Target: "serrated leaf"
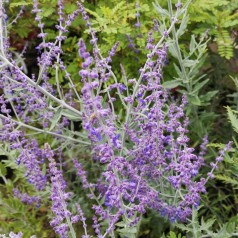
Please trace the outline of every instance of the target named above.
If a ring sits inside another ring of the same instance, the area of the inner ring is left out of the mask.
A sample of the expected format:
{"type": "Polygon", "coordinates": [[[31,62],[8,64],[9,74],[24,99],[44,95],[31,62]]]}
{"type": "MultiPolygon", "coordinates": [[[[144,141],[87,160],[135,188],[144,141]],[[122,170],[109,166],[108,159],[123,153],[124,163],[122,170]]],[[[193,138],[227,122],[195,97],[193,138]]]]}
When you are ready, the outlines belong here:
{"type": "Polygon", "coordinates": [[[230,123],[231,121],[231,124],[234,130],[238,133],[238,119],[233,110],[228,106],[226,107],[227,109],[228,116],[230,123]]]}
{"type": "Polygon", "coordinates": [[[229,176],[223,175],[216,175],[215,177],[220,180],[227,184],[231,184],[233,186],[237,189],[238,187],[237,188],[238,184],[238,181],[235,179],[230,178],[229,176]]]}
{"type": "Polygon", "coordinates": [[[120,234],[122,237],[132,238],[136,238],[136,235],[138,231],[136,227],[127,227],[129,228],[124,228],[117,230],[120,234]]]}
{"type": "Polygon", "coordinates": [[[49,8],[44,8],[40,14],[40,16],[44,18],[44,17],[48,17],[54,13],[55,11],[55,9],[51,7],[47,7],[49,8]]]}
{"type": "Polygon", "coordinates": [[[65,7],[65,11],[67,14],[71,14],[72,13],[77,9],[77,5],[75,4],[69,3],[71,4],[66,4],[65,7]]]}
{"type": "Polygon", "coordinates": [[[235,223],[231,223],[231,232],[228,226],[229,223],[225,223],[219,231],[212,236],[212,238],[232,238],[233,236],[233,234],[232,234],[235,229],[235,223]]]}
{"type": "Polygon", "coordinates": [[[91,9],[86,8],[85,10],[93,16],[97,18],[97,19],[101,18],[102,19],[96,12],[89,10],[91,9]]]}
{"type": "Polygon", "coordinates": [[[175,224],[176,227],[179,228],[184,231],[188,231],[192,232],[193,230],[193,229],[189,227],[182,224],[175,224]]]}
{"type": "Polygon", "coordinates": [[[124,1],[120,1],[122,2],[117,3],[115,7],[112,9],[111,14],[114,15],[119,11],[123,9],[123,8],[126,4],[126,2],[124,1]]]}
{"type": "Polygon", "coordinates": [[[12,8],[22,6],[32,5],[32,2],[20,1],[16,3],[10,3],[10,8],[12,8]]]}
{"type": "Polygon", "coordinates": [[[238,90],[238,78],[235,78],[231,76],[230,77],[233,81],[236,86],[237,92],[238,90]]]}
{"type": "Polygon", "coordinates": [[[221,0],[217,1],[213,1],[214,6],[224,6],[230,3],[228,2],[230,1],[224,0],[221,0]]]}
{"type": "Polygon", "coordinates": [[[217,143],[210,143],[206,146],[208,147],[212,147],[220,149],[224,149],[225,148],[225,144],[217,143]]]}
{"type": "Polygon", "coordinates": [[[201,223],[201,230],[205,230],[206,231],[207,230],[214,224],[215,220],[216,219],[210,219],[205,222],[202,216],[201,223]]]}

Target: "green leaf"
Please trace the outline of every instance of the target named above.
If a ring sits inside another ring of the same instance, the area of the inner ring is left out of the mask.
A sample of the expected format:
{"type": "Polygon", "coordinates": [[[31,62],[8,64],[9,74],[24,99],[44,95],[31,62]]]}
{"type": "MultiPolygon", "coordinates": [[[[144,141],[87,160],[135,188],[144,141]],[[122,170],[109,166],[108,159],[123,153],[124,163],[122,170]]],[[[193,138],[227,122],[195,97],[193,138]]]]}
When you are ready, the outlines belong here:
{"type": "Polygon", "coordinates": [[[65,11],[67,14],[71,14],[72,13],[77,9],[77,5],[75,4],[69,3],[71,4],[66,4],[65,7],[65,11]]]}
{"type": "Polygon", "coordinates": [[[56,112],[54,116],[51,121],[52,121],[51,126],[49,130],[50,132],[53,128],[54,130],[54,128],[60,119],[62,115],[62,110],[64,110],[60,107],[56,112]]]}
{"type": "Polygon", "coordinates": [[[195,37],[193,34],[190,41],[189,50],[190,48],[190,52],[194,52],[195,48],[197,44],[195,38],[195,37]]]}
{"type": "Polygon", "coordinates": [[[190,67],[188,68],[192,67],[198,63],[198,61],[196,60],[191,60],[185,59],[187,60],[183,60],[183,65],[186,67],[190,67]]]}
{"type": "Polygon", "coordinates": [[[210,143],[206,146],[208,147],[212,147],[220,149],[218,150],[224,149],[226,145],[221,143],[210,143]]]}
{"type": "Polygon", "coordinates": [[[85,10],[93,16],[98,19],[103,19],[94,11],[89,10],[91,9],[86,8],[85,10]]]}
{"type": "Polygon", "coordinates": [[[48,8],[44,8],[40,14],[41,17],[43,18],[51,16],[55,11],[55,8],[49,7],[48,8]]]}
{"type": "Polygon", "coordinates": [[[230,77],[233,81],[236,87],[237,92],[238,90],[238,78],[235,77],[235,78],[231,76],[230,77]]]}
{"type": "Polygon", "coordinates": [[[113,16],[119,12],[121,11],[119,10],[122,10],[125,5],[126,7],[126,2],[124,1],[120,1],[122,2],[117,3],[113,9],[111,11],[112,16],[113,16]]]}
{"type": "Polygon", "coordinates": [[[138,9],[144,12],[152,11],[151,10],[151,9],[149,5],[147,4],[142,4],[140,8],[138,9]]]}
{"type": "Polygon", "coordinates": [[[228,106],[226,107],[227,111],[229,120],[231,123],[234,130],[238,133],[238,119],[236,115],[234,114],[238,112],[236,112],[233,110],[228,106]]]}
{"type": "Polygon", "coordinates": [[[224,6],[230,3],[228,2],[230,1],[224,0],[218,0],[220,1],[215,1],[213,2],[214,6],[224,6]]]}
{"type": "Polygon", "coordinates": [[[235,189],[238,189],[238,181],[235,179],[228,177],[230,176],[222,175],[216,175],[215,177],[220,180],[227,184],[232,184],[230,185],[234,186],[235,189]]]}
{"type": "Polygon", "coordinates": [[[176,48],[174,43],[170,43],[172,44],[169,44],[169,51],[174,58],[178,59],[178,56],[176,48]]]}
{"type": "Polygon", "coordinates": [[[188,96],[188,101],[194,105],[199,106],[201,106],[202,102],[201,104],[201,101],[198,96],[188,96]]]}
{"type": "Polygon", "coordinates": [[[121,221],[117,223],[114,225],[121,227],[126,227],[127,225],[127,223],[125,221],[121,221]]]}
{"type": "Polygon", "coordinates": [[[123,228],[118,230],[118,232],[125,234],[136,234],[137,232],[137,228],[135,227],[129,227],[127,228],[123,228]]]}
{"type": "Polygon", "coordinates": [[[75,113],[67,109],[63,109],[61,113],[62,113],[62,115],[66,117],[70,120],[75,121],[80,121],[81,120],[79,116],[75,113]]]}
{"type": "Polygon", "coordinates": [[[173,64],[175,69],[177,74],[178,74],[179,78],[181,78],[182,80],[183,76],[182,71],[180,70],[178,66],[174,63],[173,64]]]}
{"type": "Polygon", "coordinates": [[[165,9],[163,9],[160,5],[157,0],[155,1],[157,2],[153,3],[153,5],[159,14],[163,17],[169,16],[169,12],[165,9]]]}
{"type": "Polygon", "coordinates": [[[206,84],[207,84],[207,82],[211,79],[207,79],[202,82],[200,83],[197,83],[194,89],[194,90],[189,94],[194,95],[206,84]]]}
{"type": "Polygon", "coordinates": [[[184,231],[193,231],[193,229],[189,227],[182,224],[175,223],[177,224],[174,225],[184,231]]]}
{"type": "Polygon", "coordinates": [[[185,14],[187,13],[185,13],[180,25],[180,27],[177,32],[178,33],[176,33],[178,38],[185,33],[186,28],[187,30],[187,26],[189,19],[189,17],[185,14]]]}
{"type": "Polygon", "coordinates": [[[201,223],[201,230],[205,230],[205,231],[209,229],[211,226],[212,228],[213,223],[214,225],[215,219],[210,219],[205,222],[204,221],[203,217],[202,216],[201,223]]]}
{"type": "Polygon", "coordinates": [[[20,1],[15,3],[10,3],[10,8],[12,8],[22,6],[32,5],[32,2],[20,1]]]}
{"type": "Polygon", "coordinates": [[[170,231],[169,235],[170,233],[170,238],[177,238],[176,234],[172,231],[170,231]]]}
{"type": "Polygon", "coordinates": [[[4,176],[5,177],[7,173],[7,171],[3,163],[0,162],[0,176],[4,176]]]}
{"type": "Polygon", "coordinates": [[[47,167],[46,169],[46,164],[44,163],[42,167],[42,174],[45,175],[46,175],[47,167]]]}
{"type": "Polygon", "coordinates": [[[180,85],[181,85],[181,80],[180,79],[176,79],[178,80],[167,81],[162,84],[163,87],[167,89],[170,89],[175,88],[180,85]]]}
{"type": "Polygon", "coordinates": [[[211,91],[205,94],[200,96],[201,101],[204,102],[208,102],[219,92],[216,90],[212,91],[211,91]]]}

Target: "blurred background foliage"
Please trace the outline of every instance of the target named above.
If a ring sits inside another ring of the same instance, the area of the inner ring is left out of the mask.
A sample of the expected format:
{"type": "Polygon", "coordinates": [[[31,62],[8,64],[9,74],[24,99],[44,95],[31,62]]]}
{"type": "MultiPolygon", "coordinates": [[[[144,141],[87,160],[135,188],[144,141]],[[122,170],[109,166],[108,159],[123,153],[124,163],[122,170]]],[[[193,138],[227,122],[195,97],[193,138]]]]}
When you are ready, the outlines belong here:
{"type": "MultiPolygon", "coordinates": [[[[176,51],[174,51],[172,39],[169,49],[168,64],[164,70],[164,78],[162,83],[170,90],[172,95],[177,99],[184,93],[188,95],[189,103],[186,114],[190,117],[190,136],[192,146],[197,147],[201,142],[204,135],[208,134],[211,143],[206,158],[207,167],[200,173],[206,174],[209,170],[209,164],[216,156],[214,148],[220,148],[230,140],[234,140],[233,151],[226,158],[216,173],[216,178],[208,182],[207,189],[208,193],[202,197],[200,212],[194,214],[192,222],[201,228],[196,237],[201,237],[204,231],[212,237],[231,237],[238,224],[237,214],[238,210],[238,142],[237,134],[238,128],[238,85],[237,81],[238,73],[238,0],[192,0],[187,13],[187,18],[182,19],[184,28],[179,37],[180,50],[184,60],[190,57],[187,62],[186,73],[189,78],[189,82],[183,81],[176,51]]],[[[154,20],[158,20],[159,27],[168,26],[169,22],[163,21],[162,15],[158,13],[159,9],[158,4],[145,0],[136,1],[128,0],[85,0],[84,4],[89,14],[99,41],[99,47],[104,56],[116,42],[120,41],[120,46],[112,64],[113,69],[118,78],[122,78],[120,63],[125,68],[128,78],[137,78],[138,70],[143,64],[147,53],[146,44],[149,31],[154,27],[154,20]],[[134,25],[139,21],[140,27],[134,25]],[[139,12],[139,18],[135,14],[139,12]]],[[[22,191],[33,192],[33,188],[24,180],[24,172],[16,166],[10,155],[2,154],[0,161],[0,177],[2,178],[0,188],[0,233],[24,230],[25,238],[35,234],[41,237],[54,237],[48,223],[50,205],[46,194],[42,194],[43,200],[40,208],[23,204],[18,199],[13,197],[12,187],[20,187],[22,191]]],[[[37,73],[38,68],[36,62],[37,52],[35,48],[39,43],[37,36],[39,32],[32,13],[32,0],[11,0],[7,8],[11,49],[17,59],[27,44],[26,52],[23,58],[28,74],[37,73]],[[18,13],[22,8],[22,13],[18,18],[18,13]]],[[[61,56],[79,91],[83,85],[79,80],[78,71],[82,62],[77,53],[77,43],[79,38],[83,38],[87,44],[88,49],[91,49],[89,33],[80,17],[78,17],[69,28],[68,36],[63,45],[64,54],[61,56]]],[[[184,226],[171,224],[152,212],[148,212],[143,219],[139,236],[148,238],[159,237],[182,238],[186,233],[190,237],[195,237],[188,224],[184,226]]],[[[47,40],[54,40],[57,33],[54,27],[57,22],[57,0],[39,0],[42,11],[41,16],[45,26],[45,32],[48,33],[47,40]]],[[[67,176],[69,187],[76,191],[76,200],[84,195],[77,191],[80,181],[75,181],[75,177],[69,167],[67,176]]],[[[70,14],[77,8],[75,0],[64,0],[65,8],[65,14],[70,14]]],[[[167,8],[167,0],[159,0],[158,2],[162,8],[167,8]]],[[[64,88],[68,88],[62,77],[61,82],[64,88]]],[[[90,218],[90,211],[85,203],[85,208],[90,218]]],[[[153,37],[159,39],[159,33],[153,37]]],[[[87,154],[81,156],[87,158],[87,154]]]]}

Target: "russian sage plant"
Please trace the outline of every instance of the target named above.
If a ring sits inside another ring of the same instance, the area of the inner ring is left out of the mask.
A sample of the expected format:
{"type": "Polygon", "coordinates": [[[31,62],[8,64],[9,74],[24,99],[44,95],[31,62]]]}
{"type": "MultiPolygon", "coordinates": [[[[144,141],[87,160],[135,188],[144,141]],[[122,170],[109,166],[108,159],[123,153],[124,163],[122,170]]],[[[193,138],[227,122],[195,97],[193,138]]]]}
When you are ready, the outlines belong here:
{"type": "MultiPolygon", "coordinates": [[[[120,42],[116,43],[106,56],[101,54],[97,44],[98,38],[91,25],[89,17],[82,4],[77,2],[78,9],[69,15],[64,14],[63,0],[58,0],[58,22],[55,26],[59,33],[54,41],[48,41],[41,18],[41,12],[37,0],[34,0],[33,12],[40,31],[38,35],[42,42],[37,46],[39,72],[30,76],[25,73],[23,65],[14,59],[8,40],[7,22],[4,1],[0,0],[0,85],[2,92],[0,99],[1,107],[1,132],[0,137],[2,150],[6,155],[15,150],[15,163],[24,167],[26,180],[33,185],[38,196],[30,196],[14,188],[14,195],[25,203],[40,205],[42,191],[49,191],[52,207],[50,224],[60,237],[78,237],[75,228],[81,226],[84,232],[83,238],[96,237],[137,237],[142,217],[149,208],[172,221],[185,221],[200,204],[200,194],[206,192],[205,185],[230,145],[220,152],[207,177],[199,176],[199,170],[204,163],[204,155],[206,151],[207,138],[205,138],[198,155],[189,143],[188,128],[189,121],[184,112],[187,102],[185,94],[181,99],[175,100],[168,90],[162,86],[163,70],[167,63],[169,36],[179,24],[179,20],[186,12],[189,2],[184,4],[178,2],[174,7],[169,0],[170,23],[167,28],[165,24],[162,30],[157,26],[149,33],[146,48],[148,52],[144,65],[139,68],[138,77],[129,78],[122,65],[120,65],[123,82],[113,73],[112,62],[120,42]],[[78,40],[78,53],[83,62],[78,78],[83,84],[80,92],[72,80],[63,59],[62,46],[70,26],[74,19],[82,16],[90,33],[92,50],[88,50],[83,39],[78,40]],[[64,175],[66,173],[65,160],[81,181],[81,188],[90,200],[92,216],[85,214],[79,201],[72,201],[78,191],[69,191],[64,175]],[[88,161],[82,161],[81,156],[90,149],[88,161]],[[75,122],[82,126],[82,130],[74,130],[75,122]],[[160,34],[159,40],[152,37],[155,31],[160,34]],[[124,117],[120,116],[119,110],[123,112],[124,117]],[[87,227],[92,224],[93,231],[87,227]],[[61,86],[62,79],[66,87],[61,86]],[[53,77],[55,83],[50,83],[53,77]]],[[[137,27],[141,24],[137,18],[137,27]]],[[[181,62],[181,71],[185,71],[181,62]]]]}
{"type": "MultiPolygon", "coordinates": [[[[0,234],[0,237],[3,238],[22,238],[23,235],[22,232],[20,232],[17,234],[13,233],[15,232],[10,232],[8,236],[7,236],[4,234],[0,234]]],[[[35,236],[31,236],[30,238],[35,238],[35,236]]]]}

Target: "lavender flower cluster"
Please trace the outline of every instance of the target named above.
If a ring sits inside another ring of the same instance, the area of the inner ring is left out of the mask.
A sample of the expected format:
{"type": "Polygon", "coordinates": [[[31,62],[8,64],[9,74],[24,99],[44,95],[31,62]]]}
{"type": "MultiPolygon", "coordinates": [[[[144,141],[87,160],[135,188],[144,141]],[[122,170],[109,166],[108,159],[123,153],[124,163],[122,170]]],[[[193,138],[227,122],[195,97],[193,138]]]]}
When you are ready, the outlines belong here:
{"type": "MultiPolygon", "coordinates": [[[[153,37],[152,30],[149,34],[146,48],[148,52],[145,64],[139,70],[139,78],[128,78],[122,65],[123,83],[119,81],[113,71],[111,63],[119,45],[118,41],[105,57],[101,54],[97,44],[98,39],[91,25],[89,18],[82,4],[77,2],[78,8],[74,13],[68,16],[64,14],[63,0],[58,0],[58,23],[55,27],[59,32],[54,42],[47,42],[47,35],[44,31],[44,25],[41,21],[39,3],[35,0],[33,11],[36,15],[36,20],[41,32],[38,36],[43,42],[37,47],[39,54],[38,60],[39,74],[30,78],[14,60],[10,52],[5,27],[0,35],[1,46],[0,53],[0,89],[4,92],[0,98],[1,110],[0,118],[2,123],[0,138],[1,142],[9,145],[9,150],[16,150],[18,155],[16,159],[16,163],[25,167],[27,180],[38,190],[46,190],[47,184],[51,186],[52,216],[50,224],[61,238],[76,237],[74,227],[77,222],[82,222],[85,234],[81,237],[87,238],[91,236],[87,232],[86,216],[78,203],[75,212],[70,211],[68,203],[73,196],[72,192],[67,192],[67,184],[63,176],[63,170],[59,168],[57,156],[65,153],[66,144],[70,142],[70,147],[72,151],[76,148],[85,146],[91,149],[93,163],[99,164],[100,176],[92,182],[89,175],[94,171],[86,171],[75,157],[73,161],[75,169],[82,182],[82,189],[86,191],[93,204],[91,208],[94,212],[93,221],[93,228],[97,237],[104,238],[113,233],[119,221],[124,221],[127,227],[136,227],[139,223],[143,214],[149,209],[157,211],[162,217],[167,217],[172,221],[185,221],[191,215],[193,207],[198,207],[200,202],[200,194],[206,192],[205,186],[207,178],[196,178],[204,162],[207,140],[202,144],[200,153],[197,157],[194,149],[189,145],[188,128],[189,120],[184,113],[187,102],[185,95],[181,100],[176,101],[162,85],[163,69],[167,62],[168,47],[166,43],[166,38],[177,21],[177,14],[181,7],[176,12],[170,26],[157,42],[153,37]],[[82,61],[82,68],[79,72],[79,77],[83,85],[81,92],[77,92],[76,88],[61,57],[63,53],[62,46],[68,31],[67,29],[80,12],[91,35],[90,43],[94,51],[89,52],[83,39],[78,41],[78,53],[82,61]],[[29,131],[46,134],[52,138],[45,143],[43,149],[34,138],[34,134],[29,135],[29,131]],[[78,133],[71,131],[70,124],[72,118],[80,120],[82,124],[84,132],[78,133]],[[64,79],[69,81],[70,89],[65,93],[59,82],[59,71],[64,72],[64,79]],[[51,69],[55,69],[55,86],[49,83],[51,69]],[[125,114],[124,118],[118,117],[118,100],[125,114]],[[44,175],[42,167],[46,164],[49,171],[44,175]],[[76,101],[80,102],[80,110],[76,109],[76,101]],[[101,221],[105,221],[107,225],[106,229],[102,226],[101,221]],[[55,138],[54,143],[50,146],[51,139],[55,138]],[[114,83],[108,83],[112,79],[114,83]]],[[[20,193],[16,188],[14,192],[16,197],[29,204],[40,202],[39,198],[20,193]]],[[[224,151],[228,150],[229,146],[221,151],[208,176],[212,178],[212,173],[224,156],[224,151]]],[[[5,12],[2,5],[1,12],[1,26],[5,25],[5,12]]],[[[136,27],[140,27],[138,10],[136,27]]]]}
{"type": "MultiPolygon", "coordinates": [[[[16,234],[14,232],[10,232],[8,236],[7,236],[4,234],[0,234],[0,238],[22,238],[23,235],[22,232],[20,232],[16,234]]],[[[29,238],[36,238],[36,236],[32,236],[29,238]]]]}

